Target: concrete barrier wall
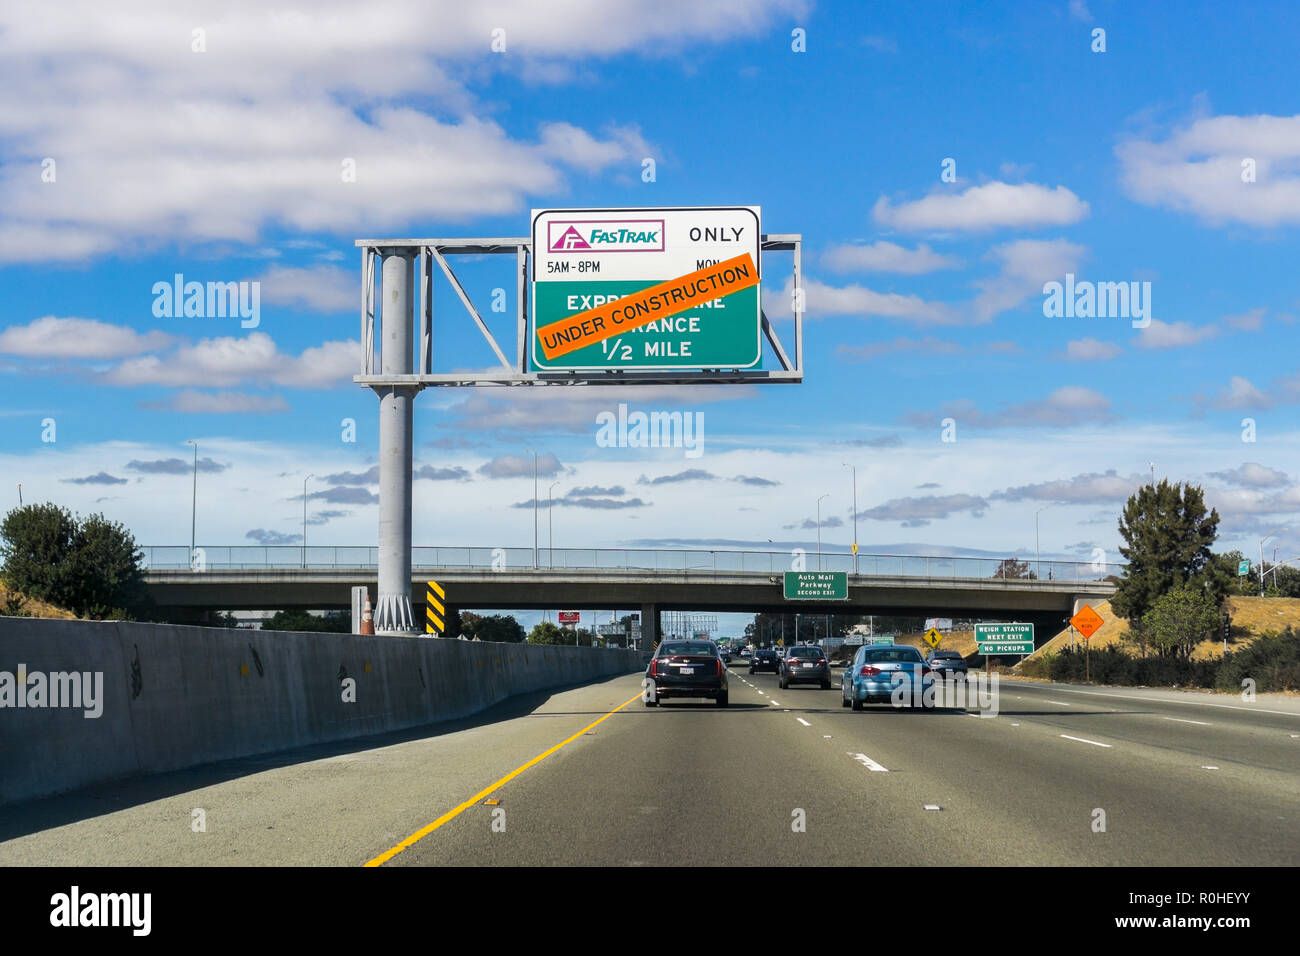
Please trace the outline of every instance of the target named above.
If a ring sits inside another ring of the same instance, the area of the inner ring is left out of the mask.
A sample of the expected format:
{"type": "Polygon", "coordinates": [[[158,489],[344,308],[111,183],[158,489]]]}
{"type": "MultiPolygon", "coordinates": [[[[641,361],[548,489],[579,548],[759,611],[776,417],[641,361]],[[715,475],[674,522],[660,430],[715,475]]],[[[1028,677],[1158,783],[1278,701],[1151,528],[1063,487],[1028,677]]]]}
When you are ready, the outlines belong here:
{"type": "Polygon", "coordinates": [[[581,683],[641,669],[641,653],[626,650],[226,629],[136,623],[90,622],[0,617],[0,805],[129,775],[171,770],[222,760],[400,729],[469,715],[516,694],[581,683]],[[72,672],[102,674],[101,716],[85,718],[86,698],[73,707],[40,707],[17,707],[18,665],[26,665],[28,698],[35,691],[36,673],[72,672]],[[347,678],[355,682],[355,702],[344,701],[347,678]]]}

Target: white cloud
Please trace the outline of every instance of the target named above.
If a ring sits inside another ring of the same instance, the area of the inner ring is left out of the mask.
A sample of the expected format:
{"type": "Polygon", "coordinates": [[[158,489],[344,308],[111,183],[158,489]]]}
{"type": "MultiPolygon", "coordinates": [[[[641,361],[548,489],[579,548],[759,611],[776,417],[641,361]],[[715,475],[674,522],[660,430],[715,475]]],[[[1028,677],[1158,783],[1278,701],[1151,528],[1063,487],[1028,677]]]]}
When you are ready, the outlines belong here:
{"type": "Polygon", "coordinates": [[[163,401],[141,403],[142,408],[191,414],[266,414],[290,411],[289,404],[279,395],[261,395],[224,391],[209,393],[186,388],[163,401]]]}
{"type": "Polygon", "coordinates": [[[338,312],[356,308],[359,300],[360,275],[338,266],[288,267],[274,265],[256,279],[260,284],[261,302],[299,307],[322,312],[338,312]]]}
{"type": "MultiPolygon", "coordinates": [[[[879,292],[858,284],[836,287],[806,277],[802,282],[805,295],[805,320],[811,320],[834,315],[853,315],[864,318],[877,317],[904,319],[920,324],[949,325],[960,323],[961,317],[945,304],[926,301],[918,296],[879,292]]],[[[770,289],[764,291],[764,310],[775,320],[791,317],[793,277],[789,277],[782,290],[770,289]]]]}
{"type": "Polygon", "coordinates": [[[1253,462],[1248,462],[1235,469],[1221,472],[1211,472],[1209,476],[1234,484],[1252,488],[1265,488],[1278,487],[1289,483],[1289,478],[1285,472],[1253,462]]]}
{"type": "Polygon", "coordinates": [[[1090,504],[1123,502],[1145,483],[1145,476],[1137,475],[1121,476],[1112,468],[1104,473],[1081,474],[1067,479],[1062,479],[1010,488],[990,495],[991,499],[1017,501],[1048,501],[1073,504],[1090,504]]]}
{"type": "Polygon", "coordinates": [[[1069,0],[1068,9],[1070,16],[1074,19],[1081,22],[1091,22],[1095,19],[1089,10],[1085,0],[1069,0]]]}
{"type": "Polygon", "coordinates": [[[972,401],[964,400],[947,403],[935,411],[910,411],[903,416],[904,421],[921,426],[933,426],[946,417],[953,417],[960,427],[994,428],[1015,427],[1063,427],[1113,421],[1116,417],[1111,411],[1111,401],[1096,390],[1081,386],[1064,386],[1055,390],[1043,399],[1014,404],[995,412],[982,411],[972,401]]]}
{"type": "Polygon", "coordinates": [[[1137,345],[1143,348],[1154,349],[1180,347],[1196,344],[1217,335],[1218,331],[1213,325],[1195,326],[1183,321],[1166,323],[1153,318],[1148,326],[1142,328],[1137,338],[1137,345]]]}
{"type": "Polygon", "coordinates": [[[883,224],[909,231],[983,231],[1001,227],[1029,228],[1073,224],[1089,215],[1089,206],[1063,185],[1053,189],[1033,183],[1011,184],[1003,182],[992,182],[981,186],[973,186],[960,193],[936,192],[922,199],[893,205],[884,195],[878,199],[873,209],[874,218],[883,224]]]}
{"type": "Polygon", "coordinates": [[[1111,359],[1121,354],[1122,350],[1119,346],[1113,343],[1103,342],[1093,338],[1085,338],[1078,340],[1073,340],[1068,343],[1063,357],[1070,361],[1102,361],[1111,359]]]}
{"type": "Polygon", "coordinates": [[[1270,227],[1300,222],[1300,116],[1239,116],[1198,117],[1160,142],[1135,138],[1116,147],[1122,186],[1135,201],[1194,215],[1212,226],[1233,223],[1270,227]],[[1243,161],[1254,162],[1254,182],[1243,182],[1243,161]]]}
{"type": "Polygon", "coordinates": [[[1259,389],[1247,378],[1240,376],[1232,376],[1228,387],[1220,391],[1210,404],[1215,408],[1225,410],[1258,409],[1268,409],[1274,405],[1274,399],[1259,389]]]}
{"type": "Polygon", "coordinates": [[[269,384],[306,388],[326,388],[350,381],[360,368],[359,346],[353,341],[327,342],[294,356],[280,352],[271,337],[261,332],[252,332],[246,337],[224,337],[204,339],[195,344],[180,347],[165,356],[150,355],[126,360],[102,376],[104,383],[125,386],[150,385],[186,386],[199,382],[215,387],[229,387],[247,383],[261,385],[269,384]]]}
{"type": "Polygon", "coordinates": [[[1087,254],[1087,248],[1063,239],[1046,240],[1020,239],[994,247],[988,257],[1000,262],[1000,271],[995,277],[975,281],[978,291],[971,309],[976,322],[987,322],[1000,313],[1017,307],[1033,296],[1041,296],[1044,282],[1063,279],[1068,272],[1074,272],[1087,254]]]}
{"type": "Polygon", "coordinates": [[[120,326],[90,319],[44,316],[24,326],[11,326],[0,332],[0,353],[36,358],[85,359],[117,358],[163,348],[175,341],[173,337],[160,331],[141,333],[127,326],[120,326]]]}
{"type": "Polygon", "coordinates": [[[909,274],[921,274],[939,270],[959,267],[962,263],[959,258],[934,252],[928,244],[922,243],[912,250],[890,242],[881,240],[870,245],[860,244],[840,244],[829,247],[823,255],[822,260],[828,268],[839,272],[860,271],[876,271],[909,274]]]}
{"type": "Polygon", "coordinates": [[[205,11],[161,0],[114,7],[91,0],[71,0],[39,10],[10,5],[0,8],[0,56],[8,66],[0,94],[0,140],[5,143],[0,187],[0,260],[77,260],[119,249],[139,250],[162,240],[255,243],[269,227],[348,234],[521,211],[527,197],[564,193],[570,172],[593,174],[620,168],[632,171],[649,151],[636,129],[611,125],[597,134],[539,116],[536,132],[505,130],[453,74],[489,81],[493,73],[543,69],[545,59],[586,64],[594,57],[667,53],[757,34],[808,9],[802,0],[737,0],[709,5],[688,0],[588,2],[559,13],[546,4],[376,1],[362,6],[343,0],[269,6],[256,0],[230,0],[205,11]],[[492,55],[489,45],[495,28],[505,29],[507,56],[492,55]],[[192,51],[192,30],[205,29],[205,52],[192,51]],[[43,183],[41,162],[54,158],[56,179],[43,183]],[[344,160],[355,160],[355,181],[344,181],[344,160]]]}

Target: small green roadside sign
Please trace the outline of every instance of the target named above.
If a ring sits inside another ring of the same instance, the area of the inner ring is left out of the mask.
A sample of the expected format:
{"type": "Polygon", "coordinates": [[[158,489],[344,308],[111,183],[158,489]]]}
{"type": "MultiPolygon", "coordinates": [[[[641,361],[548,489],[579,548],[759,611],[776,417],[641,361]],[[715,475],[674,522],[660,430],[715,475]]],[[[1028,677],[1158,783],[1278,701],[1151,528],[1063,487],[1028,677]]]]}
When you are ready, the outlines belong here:
{"type": "Polygon", "coordinates": [[[847,572],[820,572],[784,571],[783,594],[785,600],[848,600],[847,572]]]}
{"type": "Polygon", "coordinates": [[[975,626],[975,637],[980,653],[986,655],[1027,655],[1034,653],[1034,625],[1030,623],[1005,623],[977,624],[975,626]]]}
{"type": "Polygon", "coordinates": [[[1238,576],[1249,576],[1251,563],[1250,563],[1249,559],[1244,559],[1239,561],[1238,568],[1238,576]]]}

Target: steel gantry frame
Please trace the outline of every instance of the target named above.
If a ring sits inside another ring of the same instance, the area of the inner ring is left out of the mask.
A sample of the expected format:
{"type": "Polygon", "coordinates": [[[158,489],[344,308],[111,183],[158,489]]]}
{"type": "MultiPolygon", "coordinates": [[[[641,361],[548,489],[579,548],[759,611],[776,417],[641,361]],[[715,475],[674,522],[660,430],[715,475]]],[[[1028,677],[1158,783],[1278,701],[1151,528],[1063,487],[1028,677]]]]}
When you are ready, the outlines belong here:
{"type": "Polygon", "coordinates": [[[426,387],[536,386],[540,385],[605,386],[712,384],[798,384],[803,380],[803,335],[802,234],[764,234],[760,242],[762,252],[793,252],[793,349],[788,353],[760,302],[761,329],[780,365],[780,369],[689,369],[570,371],[536,371],[528,368],[531,241],[527,238],[427,238],[359,239],[362,279],[360,331],[363,369],[353,382],[373,389],[380,401],[379,432],[379,485],[378,594],[374,610],[376,634],[418,634],[409,596],[412,556],[413,408],[415,396],[426,387]],[[449,256],[515,255],[516,259],[516,348],[508,358],[447,260],[449,256]],[[499,362],[499,368],[471,373],[434,373],[434,327],[433,284],[435,268],[440,270],[499,362]],[[411,296],[412,282],[419,288],[418,369],[415,360],[415,311],[411,296]],[[376,352],[376,332],[381,345],[376,352]]]}

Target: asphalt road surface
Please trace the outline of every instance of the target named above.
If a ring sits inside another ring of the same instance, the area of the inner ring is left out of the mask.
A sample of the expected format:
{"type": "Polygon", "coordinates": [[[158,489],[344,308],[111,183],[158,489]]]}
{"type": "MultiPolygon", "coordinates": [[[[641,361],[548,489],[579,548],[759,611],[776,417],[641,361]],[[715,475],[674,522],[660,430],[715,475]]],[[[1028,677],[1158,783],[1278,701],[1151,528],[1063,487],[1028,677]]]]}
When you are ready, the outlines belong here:
{"type": "Polygon", "coordinates": [[[1300,699],[1262,694],[1254,704],[1224,695],[1001,682],[996,718],[956,710],[910,711],[878,705],[860,713],[842,707],[838,680],[829,692],[810,685],[781,690],[774,674],[751,675],[733,669],[728,709],[692,699],[644,707],[639,674],[506,703],[479,717],[414,732],[129,781],[0,810],[0,865],[788,865],[1295,865],[1300,863],[1300,699]]]}

